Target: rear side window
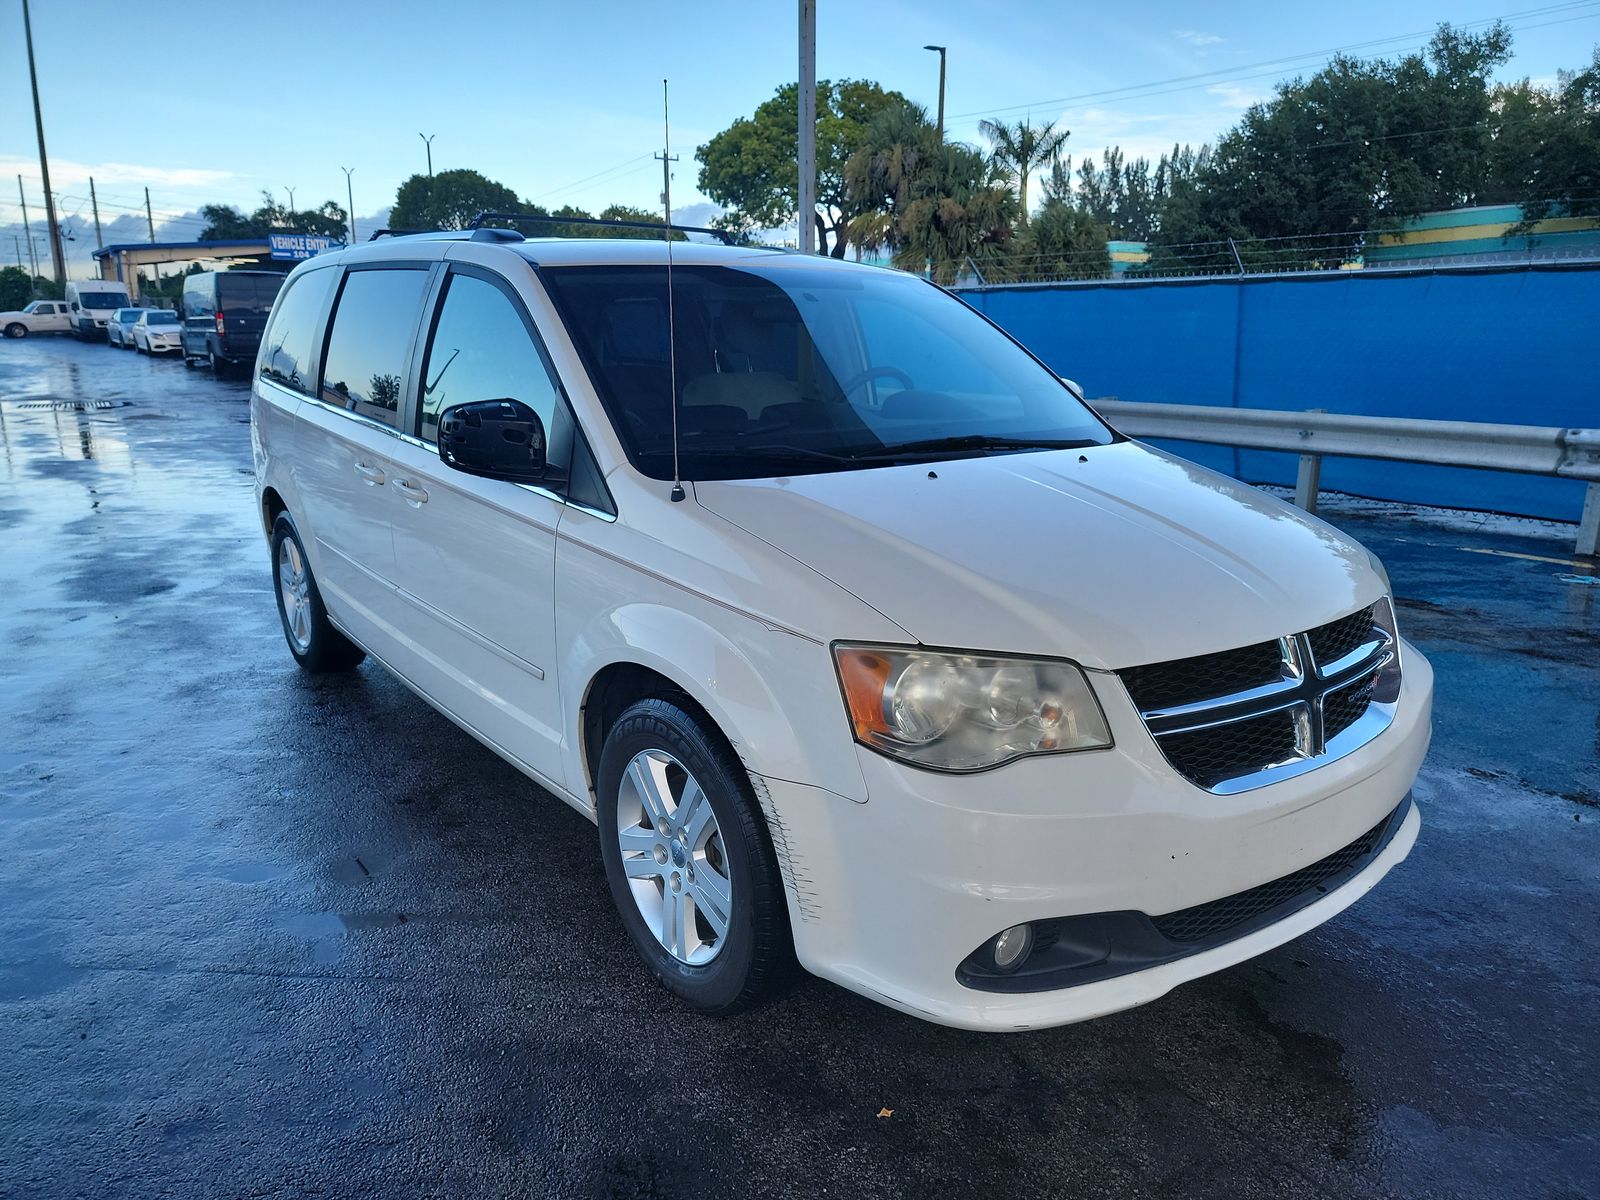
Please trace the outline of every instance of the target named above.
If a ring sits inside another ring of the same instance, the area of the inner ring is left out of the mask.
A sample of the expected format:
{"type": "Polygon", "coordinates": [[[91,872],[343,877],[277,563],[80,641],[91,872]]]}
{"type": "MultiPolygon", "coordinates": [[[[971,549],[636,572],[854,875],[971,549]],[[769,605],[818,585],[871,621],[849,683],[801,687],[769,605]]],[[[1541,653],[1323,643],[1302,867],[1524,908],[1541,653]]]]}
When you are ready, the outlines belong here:
{"type": "Polygon", "coordinates": [[[322,401],[397,428],[404,376],[415,327],[430,277],[427,269],[389,268],[348,272],[335,312],[324,361],[320,397],[322,401]]]}
{"type": "Polygon", "coordinates": [[[300,276],[286,289],[274,310],[263,340],[260,376],[309,395],[312,390],[311,365],[314,355],[317,322],[338,271],[323,268],[300,276]]]}

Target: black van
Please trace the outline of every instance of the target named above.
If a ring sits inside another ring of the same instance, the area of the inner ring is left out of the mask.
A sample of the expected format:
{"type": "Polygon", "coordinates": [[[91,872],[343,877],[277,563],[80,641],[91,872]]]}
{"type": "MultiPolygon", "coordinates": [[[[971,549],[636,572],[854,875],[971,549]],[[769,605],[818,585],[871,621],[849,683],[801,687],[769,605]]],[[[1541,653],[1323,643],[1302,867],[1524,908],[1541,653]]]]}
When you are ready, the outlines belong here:
{"type": "Polygon", "coordinates": [[[253,362],[272,304],[286,277],[283,273],[268,271],[201,272],[186,277],[182,295],[182,351],[186,366],[207,362],[219,376],[242,363],[253,362]]]}

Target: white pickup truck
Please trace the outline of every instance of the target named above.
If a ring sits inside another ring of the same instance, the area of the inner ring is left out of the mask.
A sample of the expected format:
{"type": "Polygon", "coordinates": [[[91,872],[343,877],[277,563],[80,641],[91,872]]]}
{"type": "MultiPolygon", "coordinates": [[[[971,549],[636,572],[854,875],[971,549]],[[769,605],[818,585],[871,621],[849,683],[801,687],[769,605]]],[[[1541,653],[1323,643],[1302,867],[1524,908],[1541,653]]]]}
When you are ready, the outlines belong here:
{"type": "Polygon", "coordinates": [[[42,333],[70,333],[71,329],[68,307],[64,301],[41,300],[32,302],[20,310],[0,313],[0,333],[9,338],[19,338],[42,333]]]}

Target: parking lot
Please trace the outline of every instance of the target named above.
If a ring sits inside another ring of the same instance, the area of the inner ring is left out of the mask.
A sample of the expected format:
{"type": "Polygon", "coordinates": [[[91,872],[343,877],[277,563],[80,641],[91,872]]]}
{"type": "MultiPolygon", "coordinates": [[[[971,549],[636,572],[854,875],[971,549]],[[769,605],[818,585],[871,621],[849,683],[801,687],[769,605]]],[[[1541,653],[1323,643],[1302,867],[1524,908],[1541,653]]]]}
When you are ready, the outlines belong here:
{"type": "Polygon", "coordinates": [[[1594,1012],[1600,996],[1600,595],[1560,527],[1349,505],[1330,514],[1388,562],[1405,630],[1439,671],[1434,746],[1416,789],[1424,826],[1413,856],[1353,909],[1308,936],[1142,1008],[1084,1025],[1025,1035],[971,1035],[918,1022],[811,978],[771,1007],[720,1023],[685,1014],[649,981],[612,910],[591,826],[446,722],[374,663],[347,678],[303,676],[284,650],[253,501],[246,384],[96,346],[39,338],[0,345],[0,1048],[0,1197],[275,1195],[1562,1197],[1600,1195],[1600,1068],[1594,1012]]]}

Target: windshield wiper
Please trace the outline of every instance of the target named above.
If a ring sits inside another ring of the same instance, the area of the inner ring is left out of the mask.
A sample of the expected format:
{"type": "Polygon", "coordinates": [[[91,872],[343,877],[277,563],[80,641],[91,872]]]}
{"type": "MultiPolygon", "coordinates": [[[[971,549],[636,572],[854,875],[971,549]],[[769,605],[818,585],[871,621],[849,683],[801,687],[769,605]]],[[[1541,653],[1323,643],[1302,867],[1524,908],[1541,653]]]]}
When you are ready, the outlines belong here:
{"type": "Polygon", "coordinates": [[[972,434],[917,440],[851,456],[857,460],[873,461],[907,459],[941,455],[952,452],[977,451],[1047,450],[1078,449],[1102,444],[1096,439],[1062,439],[1015,437],[981,434],[972,434]]]}

